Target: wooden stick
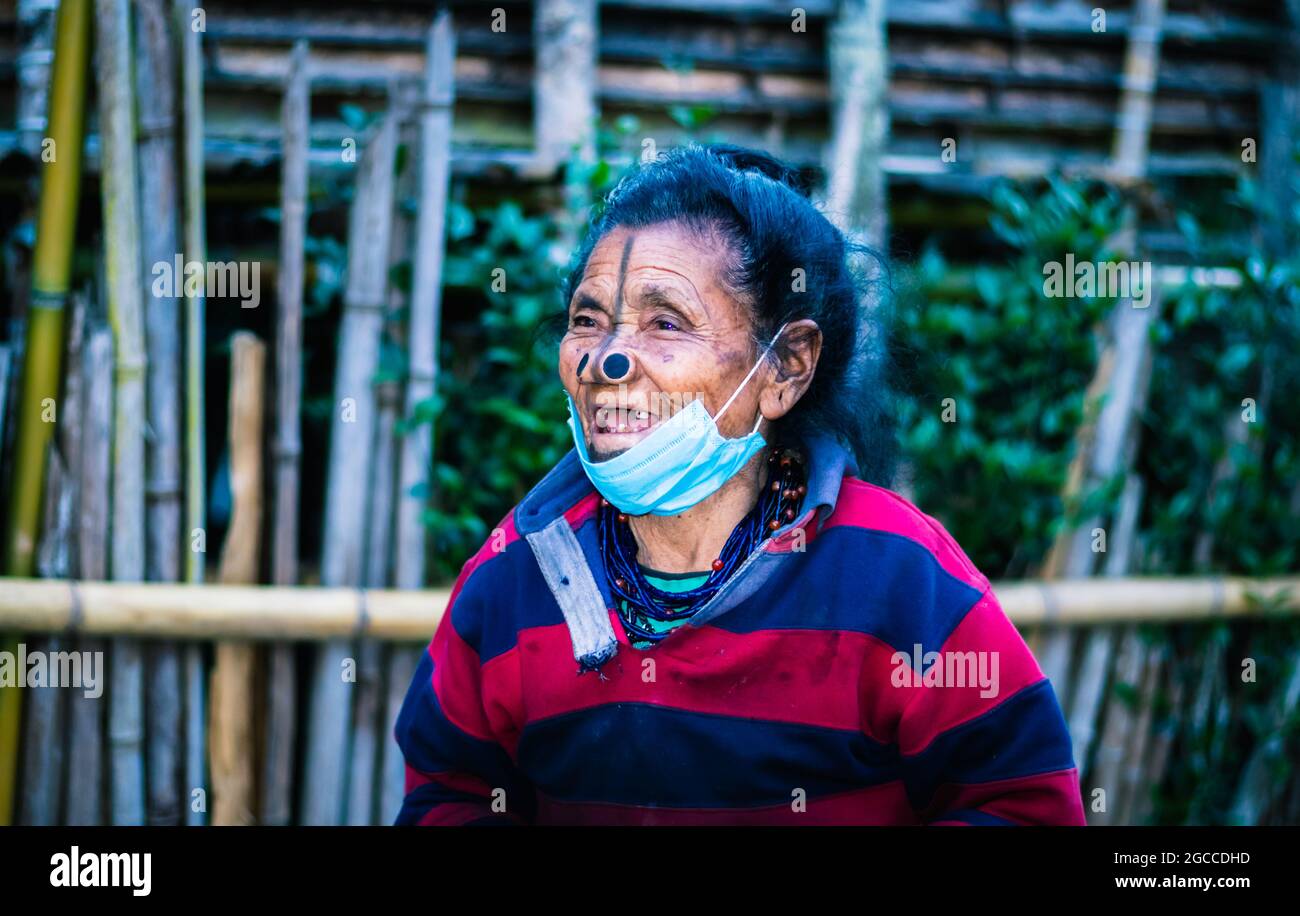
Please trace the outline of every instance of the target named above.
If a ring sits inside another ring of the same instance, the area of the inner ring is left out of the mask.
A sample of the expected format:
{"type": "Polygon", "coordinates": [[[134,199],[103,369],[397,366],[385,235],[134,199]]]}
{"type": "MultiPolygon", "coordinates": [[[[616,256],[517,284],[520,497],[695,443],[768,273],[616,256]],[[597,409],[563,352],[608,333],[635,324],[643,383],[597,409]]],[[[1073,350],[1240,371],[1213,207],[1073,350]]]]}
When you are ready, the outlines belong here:
{"type": "MultiPolygon", "coordinates": [[[[182,516],[181,327],[178,298],[153,283],[155,265],[171,265],[178,249],[178,198],[175,113],[177,72],[174,33],[164,0],[139,0],[136,6],[139,41],[137,79],[141,139],[139,144],[141,205],[148,217],[142,225],[142,246],[144,255],[149,437],[148,452],[146,578],[156,581],[178,581],[181,575],[182,516]]],[[[178,825],[181,818],[180,782],[182,718],[179,647],[167,641],[149,647],[147,671],[148,817],[150,824],[178,825]]]]}
{"type": "MultiPolygon", "coordinates": [[[[185,581],[196,584],[204,582],[206,540],[205,377],[205,300],[202,289],[195,295],[186,295],[186,427],[185,536],[188,542],[185,557],[185,581]]],[[[194,17],[199,8],[195,0],[173,0],[175,27],[181,39],[182,110],[183,118],[184,246],[187,260],[206,262],[206,219],[204,177],[204,121],[201,35],[194,17]]],[[[205,730],[206,726],[203,662],[200,647],[191,644],[182,650],[185,720],[184,782],[192,797],[185,814],[185,822],[193,827],[206,822],[206,806],[197,802],[206,786],[205,730]]]]}
{"type": "MultiPolygon", "coordinates": [[[[86,579],[101,580],[107,577],[108,539],[110,508],[113,337],[108,327],[96,321],[88,326],[81,371],[83,379],[81,453],[78,470],[78,517],[76,573],[86,579]]],[[[104,747],[106,702],[103,696],[90,698],[79,692],[70,698],[67,771],[65,787],[67,824],[75,826],[97,826],[104,822],[105,774],[104,747]]],[[[105,652],[105,645],[102,639],[81,638],[74,645],[81,652],[105,652]]]]}
{"type": "MultiPolygon", "coordinates": [[[[361,634],[378,639],[427,643],[450,596],[449,590],[375,590],[337,587],[193,586],[182,584],[0,579],[0,625],[21,632],[53,632],[68,629],[83,633],[209,639],[222,638],[332,640],[361,634]]],[[[1047,622],[1067,627],[1149,621],[1156,623],[1258,618],[1257,602],[1282,601],[1280,613],[1300,614],[1300,577],[1264,579],[1135,577],[1054,582],[1011,582],[995,585],[995,592],[1010,619],[1019,627],[1040,626],[1047,622]]]]}
{"type": "Polygon", "coordinates": [[[594,133],[597,115],[596,101],[598,41],[597,0],[538,0],[534,7],[535,74],[534,81],[534,129],[535,169],[540,175],[551,172],[577,148],[585,160],[594,159],[594,133]]]}
{"type": "MultiPolygon", "coordinates": [[[[1106,690],[1118,635],[1113,627],[1096,627],[1088,630],[1084,636],[1078,671],[1073,685],[1068,718],[1075,758],[1082,779],[1088,777],[1094,740],[1098,733],[1098,719],[1104,713],[1106,690]]],[[[1109,577],[1123,576],[1131,570],[1136,549],[1137,526],[1143,493],[1141,478],[1129,472],[1107,551],[1104,572],[1109,577]]]]}
{"type": "MultiPolygon", "coordinates": [[[[20,795],[19,824],[50,827],[58,823],[64,744],[63,728],[65,685],[54,683],[51,664],[50,681],[34,689],[28,687],[23,736],[24,765],[20,795]]],[[[51,448],[48,454],[41,541],[38,550],[37,567],[40,575],[49,578],[63,578],[69,576],[72,542],[69,536],[75,489],[59,448],[51,448]]],[[[25,640],[29,655],[40,653],[51,659],[64,651],[63,640],[58,636],[25,640]]],[[[64,417],[65,422],[76,423],[75,411],[73,417],[64,417]]]]}
{"type": "MultiPolygon", "coordinates": [[[[402,644],[389,645],[387,671],[387,693],[385,702],[384,735],[393,736],[398,716],[421,656],[421,648],[402,644]]],[[[395,740],[386,740],[383,745],[378,819],[380,824],[391,824],[396,820],[405,796],[405,759],[395,740]]]]}
{"type": "Polygon", "coordinates": [[[375,774],[379,768],[379,719],[383,710],[382,689],[381,646],[373,639],[359,640],[356,656],[356,675],[353,730],[348,795],[346,807],[346,824],[353,826],[373,825],[376,794],[375,774]]]}
{"type": "MultiPolygon", "coordinates": [[[[326,586],[360,585],[365,565],[365,530],[360,520],[367,519],[376,409],[373,385],[386,309],[386,273],[391,227],[396,147],[396,121],[387,115],[375,130],[360,158],[355,196],[350,216],[348,276],[339,340],[325,510],[322,580],[326,586]]],[[[319,651],[310,694],[307,755],[311,763],[303,787],[302,822],[311,825],[334,825],[342,821],[346,794],[346,764],[352,693],[344,677],[349,660],[356,669],[348,642],[334,639],[319,651]]]]}
{"type": "MultiPolygon", "coordinates": [[[[408,377],[406,397],[406,417],[413,418],[419,406],[434,395],[437,376],[437,349],[440,325],[440,292],[445,243],[445,218],[449,179],[455,43],[449,11],[440,12],[427,36],[423,106],[420,115],[418,213],[408,338],[408,377]]],[[[419,588],[425,584],[425,528],[423,516],[426,501],[411,494],[421,484],[428,485],[432,464],[432,421],[410,429],[402,441],[399,497],[397,515],[395,583],[400,587],[419,588]]]]}
{"type": "MultiPolygon", "coordinates": [[[[393,743],[381,729],[384,709],[382,647],[372,639],[361,639],[357,651],[357,668],[346,822],[350,825],[369,825],[375,822],[381,747],[393,743]]],[[[396,497],[397,447],[395,431],[401,405],[401,390],[396,380],[387,377],[376,386],[377,419],[374,438],[366,569],[363,583],[369,588],[389,585],[396,497]]],[[[397,179],[389,254],[389,272],[409,256],[413,232],[403,204],[414,195],[416,169],[409,154],[397,179]]],[[[399,140],[410,150],[416,149],[416,129],[409,121],[419,95],[405,84],[394,87],[392,110],[399,123],[399,140]]],[[[406,298],[396,284],[389,284],[385,337],[390,342],[401,324],[406,298]]]]}
{"type": "MultiPolygon", "coordinates": [[[[262,437],[266,347],[251,333],[239,332],[232,336],[229,430],[231,486],[234,506],[221,558],[220,579],[223,584],[255,583],[259,571],[262,513],[262,437]]],[[[255,648],[245,641],[222,641],[218,643],[211,681],[210,755],[213,792],[212,823],[216,825],[241,825],[254,823],[254,678],[255,648]]]]}
{"type": "Polygon", "coordinates": [[[1113,168],[1120,179],[1135,179],[1145,174],[1160,54],[1160,47],[1166,0],[1137,0],[1134,5],[1133,19],[1128,32],[1128,42],[1122,78],[1122,93],[1112,155],[1113,168]]]}
{"type": "MultiPolygon", "coordinates": [[[[310,90],[308,46],[300,41],[293,48],[282,107],[282,171],[280,252],[276,358],[277,388],[272,582],[279,585],[293,585],[298,579],[298,519],[301,451],[302,317],[305,245],[307,214],[310,90]]],[[[287,825],[291,819],[293,763],[296,728],[296,668],[293,645],[284,642],[270,649],[261,821],[270,825],[287,825]]]]}
{"type": "Polygon", "coordinates": [[[1146,774],[1146,784],[1143,791],[1136,800],[1132,815],[1132,822],[1137,826],[1147,822],[1155,805],[1156,793],[1163,782],[1175,741],[1177,725],[1185,714],[1183,699],[1182,681],[1177,675],[1176,668],[1172,661],[1166,658],[1168,693],[1168,705],[1160,721],[1155,723],[1145,766],[1146,774]]]}
{"type": "Polygon", "coordinates": [[[886,250],[888,238],[887,186],[883,166],[890,126],[888,102],[888,63],[884,0],[847,0],[838,4],[836,15],[828,29],[828,77],[832,99],[831,134],[827,144],[827,212],[840,226],[878,250],[886,250]]]}
{"type": "Polygon", "coordinates": [[[1138,825],[1135,812],[1152,790],[1146,770],[1147,757],[1152,735],[1152,727],[1156,701],[1166,662],[1163,647],[1145,646],[1135,715],[1120,775],[1121,794],[1117,822],[1128,825],[1138,825]]]}
{"type": "Polygon", "coordinates": [[[1094,825],[1118,825],[1123,799],[1124,782],[1121,777],[1125,761],[1124,757],[1133,729],[1133,721],[1137,712],[1127,703],[1120,699],[1118,689],[1121,685],[1134,690],[1138,689],[1142,671],[1144,651],[1134,625],[1129,625],[1122,630],[1116,654],[1115,672],[1105,719],[1096,753],[1095,775],[1085,793],[1085,798],[1090,797],[1092,790],[1100,789],[1105,792],[1106,799],[1105,809],[1101,811],[1088,810],[1088,823],[1094,825]]]}
{"type": "Polygon", "coordinates": [[[8,345],[0,345],[0,448],[5,441],[5,425],[9,401],[9,384],[12,374],[14,359],[15,347],[8,345]]]}
{"type": "MultiPolygon", "coordinates": [[[[68,691],[63,685],[48,683],[34,688],[28,687],[23,743],[24,771],[21,787],[18,824],[34,826],[53,826],[59,823],[60,791],[65,746],[64,735],[64,696],[68,691]]],[[[26,651],[29,656],[39,652],[53,659],[67,648],[59,636],[26,640],[26,651]]],[[[58,461],[56,454],[51,452],[52,460],[58,461]]]]}
{"type": "Polygon", "coordinates": [[[299,463],[301,451],[300,421],[302,380],[302,316],[307,203],[310,97],[307,43],[297,41],[292,53],[282,106],[282,154],[280,252],[279,262],[276,358],[277,385],[275,463],[276,480],[272,579],[276,584],[289,585],[297,581],[299,463]]]}
{"type": "MultiPolygon", "coordinates": [[[[145,572],[145,387],[146,357],[144,344],[138,180],[135,156],[135,107],[129,3],[125,0],[96,0],[97,70],[103,167],[102,188],[109,316],[115,339],[115,379],[111,572],[116,581],[141,581],[145,572]]],[[[110,731],[112,786],[111,808],[113,825],[143,824],[145,818],[144,781],[143,660],[139,644],[119,639],[113,645],[111,662],[110,731]]]]}

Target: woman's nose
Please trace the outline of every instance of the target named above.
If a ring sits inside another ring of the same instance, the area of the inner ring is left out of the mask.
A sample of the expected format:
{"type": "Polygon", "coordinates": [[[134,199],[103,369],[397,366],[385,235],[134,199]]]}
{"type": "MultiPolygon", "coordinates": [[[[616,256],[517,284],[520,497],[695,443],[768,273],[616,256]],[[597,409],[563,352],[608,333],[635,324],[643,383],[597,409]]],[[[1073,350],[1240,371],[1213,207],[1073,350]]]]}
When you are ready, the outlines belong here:
{"type": "Polygon", "coordinates": [[[578,371],[579,379],[583,378],[584,369],[590,366],[589,379],[596,382],[618,382],[626,378],[631,373],[632,361],[624,350],[612,348],[601,353],[584,355],[579,364],[578,371]]]}
{"type": "Polygon", "coordinates": [[[616,351],[605,355],[600,364],[602,373],[611,380],[618,380],[626,376],[630,368],[630,360],[624,353],[616,351]]]}

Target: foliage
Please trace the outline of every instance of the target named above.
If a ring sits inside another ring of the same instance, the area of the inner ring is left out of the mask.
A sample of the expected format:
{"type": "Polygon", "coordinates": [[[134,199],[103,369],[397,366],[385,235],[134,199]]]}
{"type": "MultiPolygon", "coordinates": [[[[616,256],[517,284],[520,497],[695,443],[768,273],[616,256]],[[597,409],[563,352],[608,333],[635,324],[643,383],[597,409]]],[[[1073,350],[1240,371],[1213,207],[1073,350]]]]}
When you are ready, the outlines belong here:
{"type": "Polygon", "coordinates": [[[959,271],[931,244],[915,264],[898,270],[902,280],[896,317],[897,357],[909,396],[904,404],[901,425],[916,503],[945,522],[977,566],[995,578],[1023,576],[1042,560],[1061,515],[1060,496],[1075,430],[1083,419],[1084,393],[1097,363],[1092,328],[1109,312],[1113,300],[1102,298],[1048,298],[1044,292],[1044,265],[1073,253],[1076,261],[1106,261],[1122,255],[1106,247],[1123,219],[1122,201],[1114,191],[1097,184],[1075,184],[1053,177],[1037,188],[999,184],[992,196],[991,229],[1010,254],[1006,263],[959,271]]]}
{"type": "MultiPolygon", "coordinates": [[[[1226,288],[1189,283],[1168,292],[1159,325],[1143,445],[1136,464],[1148,487],[1141,542],[1146,571],[1182,574],[1218,572],[1257,576],[1293,574],[1300,559],[1300,403],[1292,395],[1300,385],[1300,258],[1293,244],[1266,244],[1261,231],[1272,215],[1282,238],[1300,239],[1300,213],[1273,214],[1255,182],[1243,178],[1226,204],[1207,214],[1182,213],[1177,220],[1197,263],[1221,265],[1239,274],[1240,285],[1226,288]],[[1215,242],[1203,228],[1205,220],[1224,221],[1225,213],[1251,243],[1242,251],[1215,242]]],[[[1279,802],[1284,787],[1295,781],[1295,761],[1300,759],[1300,712],[1294,702],[1300,656],[1300,620],[1272,615],[1261,606],[1262,620],[1235,626],[1175,627],[1160,635],[1168,648],[1174,683],[1206,699],[1203,706],[1171,723],[1176,763],[1157,796],[1156,819],[1164,823],[1235,823],[1245,801],[1267,810],[1279,802]],[[1264,774],[1265,798],[1245,777],[1255,769],[1264,774]],[[1258,672],[1254,681],[1242,677],[1242,665],[1249,658],[1258,672]]]]}
{"type": "Polygon", "coordinates": [[[433,422],[435,456],[432,477],[430,504],[425,516],[431,536],[431,568],[434,579],[452,577],[489,534],[490,530],[571,447],[562,385],[555,373],[555,352],[547,333],[557,312],[563,309],[558,290],[581,227],[581,219],[615,179],[614,158],[627,158],[640,124],[627,116],[598,133],[599,156],[586,162],[575,153],[565,167],[564,203],[558,212],[526,213],[516,201],[507,200],[475,209],[457,200],[450,201],[447,220],[448,251],[444,270],[444,296],[465,295],[477,320],[468,334],[443,334],[438,390],[403,426],[433,422]]]}
{"type": "MultiPolygon", "coordinates": [[[[1204,241],[1195,217],[1185,213],[1180,222],[1198,262],[1222,265],[1238,274],[1240,287],[1198,286],[1190,281],[1169,293],[1156,333],[1158,342],[1139,466],[1150,488],[1150,511],[1145,546],[1153,568],[1178,574],[1222,570],[1255,575],[1279,575],[1295,570],[1300,562],[1300,403],[1289,394],[1300,389],[1300,258],[1293,248],[1271,255],[1257,238],[1244,252],[1223,251],[1204,241]]],[[[1228,205],[1246,216],[1246,224],[1259,227],[1262,205],[1254,183],[1243,179],[1228,205]]]]}
{"type": "Polygon", "coordinates": [[[482,543],[495,523],[560,459],[569,446],[564,402],[553,362],[538,339],[537,328],[557,301],[560,262],[553,223],[542,216],[528,216],[511,200],[475,214],[458,202],[450,206],[446,284],[478,293],[483,303],[473,344],[442,341],[438,390],[433,398],[419,405],[410,424],[434,422],[433,498],[425,517],[431,532],[435,576],[454,575],[460,563],[482,543]]]}

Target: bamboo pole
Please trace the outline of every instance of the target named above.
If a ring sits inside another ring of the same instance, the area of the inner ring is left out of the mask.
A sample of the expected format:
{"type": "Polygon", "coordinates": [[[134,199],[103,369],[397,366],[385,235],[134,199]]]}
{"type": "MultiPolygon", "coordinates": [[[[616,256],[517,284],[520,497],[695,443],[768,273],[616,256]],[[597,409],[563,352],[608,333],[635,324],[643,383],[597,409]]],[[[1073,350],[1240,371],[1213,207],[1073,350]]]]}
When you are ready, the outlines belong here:
{"type": "MultiPolygon", "coordinates": [[[[138,179],[135,155],[135,116],[130,14],[128,0],[96,0],[97,69],[100,115],[105,252],[109,315],[115,341],[115,381],[111,561],[111,574],[115,580],[141,581],[145,572],[145,454],[146,356],[144,343],[138,179]]],[[[113,644],[110,731],[113,824],[120,825],[142,824],[145,819],[143,743],[144,739],[142,647],[131,640],[118,640],[113,644]]]]}
{"type": "MultiPolygon", "coordinates": [[[[1188,724],[1192,747],[1198,749],[1192,764],[1207,773],[1219,772],[1230,741],[1226,731],[1232,712],[1226,673],[1228,641],[1226,634],[1211,633],[1204,649],[1201,669],[1202,675],[1197,687],[1188,724]]],[[[1187,825],[1199,825],[1207,822],[1206,799],[1193,798],[1187,820],[1187,825]]]]}
{"type": "MultiPolygon", "coordinates": [[[[576,148],[585,162],[594,159],[595,145],[598,33],[597,0],[539,0],[534,5],[534,33],[535,55],[534,99],[535,171],[543,175],[552,173],[576,148]]],[[[435,23],[444,20],[448,41],[451,27],[450,14],[444,10],[435,23]]]]}
{"type": "MultiPolygon", "coordinates": [[[[445,244],[445,217],[450,169],[455,40],[450,13],[444,10],[438,15],[427,36],[423,102],[420,114],[418,212],[408,340],[407,418],[414,416],[418,405],[433,396],[437,378],[437,349],[440,321],[440,293],[445,244]]],[[[413,490],[430,481],[432,466],[432,423],[423,423],[408,431],[402,442],[399,497],[397,515],[395,583],[400,587],[419,588],[425,583],[425,527],[423,519],[425,500],[414,497],[413,490]]]]}
{"type": "MultiPolygon", "coordinates": [[[[376,412],[374,382],[386,309],[386,275],[391,227],[396,147],[396,122],[386,115],[372,134],[358,165],[357,189],[350,215],[348,277],[340,329],[325,511],[322,580],[326,586],[360,585],[365,570],[365,521],[368,517],[369,486],[376,412]]],[[[307,756],[311,763],[303,787],[302,822],[311,825],[339,824],[345,812],[347,754],[352,695],[346,675],[356,667],[347,641],[333,640],[319,651],[310,693],[307,756]]]]}
{"type": "MultiPolygon", "coordinates": [[[[354,827],[374,824],[382,743],[386,743],[381,721],[384,710],[383,647],[373,639],[360,639],[357,646],[355,691],[346,822],[354,827]]],[[[376,410],[368,521],[364,586],[379,589],[390,584],[397,472],[397,443],[395,431],[401,407],[401,390],[397,380],[386,374],[375,386],[376,410]]],[[[414,196],[416,168],[408,154],[396,179],[389,251],[389,274],[410,255],[412,228],[404,204],[414,196]]],[[[416,148],[416,130],[410,119],[417,106],[418,91],[407,84],[395,85],[391,111],[399,125],[398,140],[409,150],[416,148]]],[[[385,346],[396,346],[407,298],[397,284],[389,284],[384,336],[385,346]]]]}
{"type": "Polygon", "coordinates": [[[0,344],[0,449],[5,444],[6,419],[8,414],[9,394],[9,383],[11,378],[14,353],[15,348],[8,345],[0,344]]]}
{"type": "MultiPolygon", "coordinates": [[[[77,582],[8,578],[0,591],[0,624],[17,631],[38,633],[67,630],[92,635],[158,636],[207,640],[219,638],[334,640],[362,634],[377,639],[427,643],[449,598],[450,590],[361,589],[344,587],[211,586],[159,583],[77,582]]],[[[1047,582],[1023,581],[994,584],[994,591],[1012,623],[1021,628],[1051,624],[1076,627],[1148,622],[1153,624],[1263,618],[1259,605],[1279,601],[1279,614],[1300,614],[1300,576],[1262,579],[1229,577],[1187,578],[1140,577],[1047,582]]]]}
{"type": "MultiPolygon", "coordinates": [[[[1098,722],[1103,711],[1111,664],[1117,642],[1117,634],[1113,627],[1091,627],[1083,634],[1079,668],[1072,690],[1068,721],[1076,761],[1083,784],[1087,785],[1092,751],[1098,731],[1098,722]]],[[[1131,571],[1143,490],[1140,478],[1131,473],[1127,480],[1106,561],[1105,574],[1111,577],[1123,576],[1131,571]]]]}
{"type": "Polygon", "coordinates": [[[1106,804],[1103,811],[1088,810],[1088,824],[1103,826],[1119,824],[1125,783],[1122,779],[1124,759],[1137,711],[1121,698],[1120,688],[1137,691],[1141,677],[1144,650],[1134,625],[1130,624],[1123,629],[1118,639],[1115,662],[1114,679],[1096,752],[1095,776],[1090,787],[1105,790],[1106,804]]]}
{"type": "Polygon", "coordinates": [[[827,212],[840,226],[878,250],[887,249],[888,233],[887,183],[883,166],[889,134],[888,71],[885,0],[840,0],[828,29],[828,76],[832,101],[831,134],[827,144],[827,212]]]}
{"type": "MultiPolygon", "coordinates": [[[[193,294],[186,290],[185,421],[185,536],[189,542],[185,555],[185,582],[197,584],[205,580],[206,518],[205,397],[205,298],[201,288],[193,294]]],[[[184,199],[184,247],[188,260],[206,262],[206,231],[201,34],[193,17],[199,8],[195,0],[174,0],[175,27],[180,37],[183,129],[182,148],[184,199]]],[[[203,660],[199,646],[185,646],[182,655],[185,718],[184,757],[184,783],[193,798],[185,813],[185,822],[194,827],[206,821],[205,805],[196,804],[193,795],[204,791],[206,784],[205,730],[206,724],[203,660]]]]}
{"type": "Polygon", "coordinates": [[[353,709],[353,731],[348,780],[345,821],[350,826],[368,826],[374,823],[375,800],[377,796],[375,776],[379,768],[379,719],[383,709],[382,687],[381,646],[376,640],[366,638],[358,641],[356,657],[356,679],[353,709]]]}
{"type": "Polygon", "coordinates": [[[1120,824],[1139,825],[1134,814],[1151,790],[1146,769],[1148,750],[1151,743],[1153,722],[1158,693],[1165,669],[1166,658],[1163,648],[1147,644],[1144,648],[1138,692],[1136,711],[1119,775],[1121,791],[1117,819],[1120,824]]]}
{"type": "MultiPolygon", "coordinates": [[[[298,524],[301,447],[300,423],[302,378],[302,310],[307,213],[310,92],[308,45],[300,40],[292,49],[282,109],[282,161],[280,247],[276,358],[277,392],[272,582],[279,585],[293,585],[298,579],[298,524]]],[[[270,825],[287,825],[291,818],[293,762],[296,725],[296,669],[293,645],[284,642],[270,647],[268,697],[261,822],[270,825]]]]}
{"type": "MultiPolygon", "coordinates": [[[[48,457],[41,540],[37,555],[38,574],[43,578],[63,579],[76,577],[77,528],[76,511],[79,500],[81,438],[84,426],[83,356],[86,326],[85,297],[74,294],[68,309],[66,363],[61,418],[48,457]]],[[[65,691],[54,685],[29,694],[25,722],[21,823],[46,826],[59,823],[65,744],[64,733],[65,691]]],[[[35,650],[56,653],[63,650],[62,640],[55,636],[35,650]]]]}
{"type": "Polygon", "coordinates": [[[1177,724],[1185,713],[1181,678],[1177,677],[1173,660],[1166,658],[1168,675],[1166,679],[1168,686],[1168,704],[1160,720],[1155,723],[1145,766],[1147,777],[1147,790],[1136,799],[1132,814],[1132,820],[1135,825],[1142,825],[1147,822],[1155,805],[1156,794],[1163,781],[1175,742],[1177,724]]]}
{"type": "MultiPolygon", "coordinates": [[[[64,689],[56,683],[46,684],[27,690],[23,743],[24,759],[20,796],[19,824],[50,827],[58,823],[64,743],[63,733],[64,689]]],[[[72,481],[60,447],[48,450],[42,530],[37,557],[37,573],[44,578],[62,579],[70,576],[72,507],[73,494],[72,481]]],[[[51,658],[65,649],[59,635],[24,640],[28,654],[42,653],[51,658]]],[[[76,423],[75,416],[64,416],[69,426],[76,423]]],[[[65,414],[69,412],[71,397],[65,397],[65,414]]]]}
{"type": "Polygon", "coordinates": [[[1160,53],[1160,48],[1166,0],[1136,0],[1128,33],[1128,45],[1122,77],[1122,93],[1118,122],[1113,142],[1112,162],[1117,176],[1124,180],[1135,179],[1145,175],[1160,53]]]}
{"type": "MultiPolygon", "coordinates": [[[[55,424],[44,421],[49,404],[57,404],[62,352],[63,308],[68,289],[80,187],[83,122],[90,15],[90,0],[63,0],[56,23],[54,75],[50,87],[48,129],[55,158],[44,164],[32,272],[32,293],[23,358],[22,390],[14,450],[4,568],[11,575],[31,575],[41,503],[46,451],[55,424]]],[[[0,688],[0,826],[8,825],[12,819],[22,693],[16,688],[0,688]]],[[[15,640],[0,636],[0,651],[14,651],[15,640]]]]}
{"type": "MultiPolygon", "coordinates": [[[[83,579],[104,580],[107,576],[111,465],[113,344],[111,331],[98,316],[88,327],[81,368],[84,380],[78,492],[77,572],[83,579]]],[[[66,784],[66,824],[77,826],[97,826],[104,822],[105,775],[104,748],[104,697],[89,697],[76,693],[70,698],[68,762],[66,784]]],[[[93,637],[78,639],[77,648],[83,652],[104,652],[104,641],[93,637]]]]}
{"type": "MultiPolygon", "coordinates": [[[[393,554],[394,518],[398,480],[398,451],[396,447],[396,425],[402,409],[402,387],[393,374],[384,372],[373,387],[377,421],[374,425],[374,471],[370,477],[370,520],[365,547],[364,585],[376,590],[389,585],[395,564],[393,554]]],[[[411,116],[419,106],[419,90],[407,82],[394,85],[393,115],[398,121],[398,145],[407,149],[402,170],[395,178],[393,213],[389,238],[389,277],[412,260],[413,223],[407,212],[407,205],[416,195],[417,132],[411,116]]],[[[387,311],[383,320],[383,347],[398,350],[402,345],[403,318],[407,313],[409,298],[397,282],[387,285],[387,311]]]]}
{"type": "MultiPolygon", "coordinates": [[[[389,646],[386,669],[388,677],[385,705],[385,735],[393,735],[397,719],[421,656],[422,648],[398,643],[389,646]]],[[[395,740],[387,740],[383,743],[378,817],[380,824],[392,824],[396,819],[405,798],[405,760],[400,748],[395,740]]],[[[440,602],[434,606],[443,607],[445,603],[440,602]]]]}
{"type": "MultiPolygon", "coordinates": [[[[137,0],[136,9],[139,40],[137,77],[140,138],[139,147],[142,212],[149,214],[142,227],[145,280],[148,418],[147,509],[146,579],[177,582],[181,574],[182,515],[181,358],[181,333],[178,300],[165,289],[160,294],[151,280],[155,265],[170,265],[178,249],[175,87],[177,75],[174,30],[163,0],[137,0]]],[[[177,825],[181,819],[180,779],[182,720],[179,646],[166,641],[150,646],[147,665],[148,817],[150,824],[177,825]]]]}
{"type": "Polygon", "coordinates": [[[16,63],[17,79],[19,86],[16,125],[21,147],[29,157],[36,159],[40,157],[42,141],[46,136],[46,123],[51,64],[54,57],[51,43],[58,0],[17,0],[18,35],[26,37],[26,43],[21,50],[16,63]]]}
{"type": "MultiPolygon", "coordinates": [[[[239,331],[232,338],[229,427],[231,488],[233,497],[233,511],[221,557],[220,580],[223,584],[250,584],[257,581],[260,562],[262,510],[262,441],[266,348],[253,334],[239,331]]],[[[224,640],[217,643],[211,683],[210,753],[213,792],[212,823],[216,825],[244,825],[254,823],[254,710],[256,706],[254,689],[255,649],[249,642],[224,640]]]]}

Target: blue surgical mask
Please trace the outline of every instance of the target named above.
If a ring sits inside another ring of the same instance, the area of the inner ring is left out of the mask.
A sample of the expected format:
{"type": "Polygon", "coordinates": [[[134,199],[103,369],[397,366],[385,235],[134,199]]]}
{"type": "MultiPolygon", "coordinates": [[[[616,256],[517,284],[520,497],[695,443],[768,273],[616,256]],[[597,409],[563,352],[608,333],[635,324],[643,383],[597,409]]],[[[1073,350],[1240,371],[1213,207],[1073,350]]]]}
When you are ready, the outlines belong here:
{"type": "Polygon", "coordinates": [[[651,431],[628,450],[606,461],[591,462],[572,399],[568,397],[569,421],[579,459],[594,487],[613,505],[628,515],[677,515],[712,495],[734,476],[767,444],[758,429],[763,418],[760,411],[750,434],[737,438],[726,438],[718,431],[716,420],[723,415],[763,362],[764,358],[784,329],[784,323],[742,382],[715,417],[710,416],[699,398],[651,431]]]}

